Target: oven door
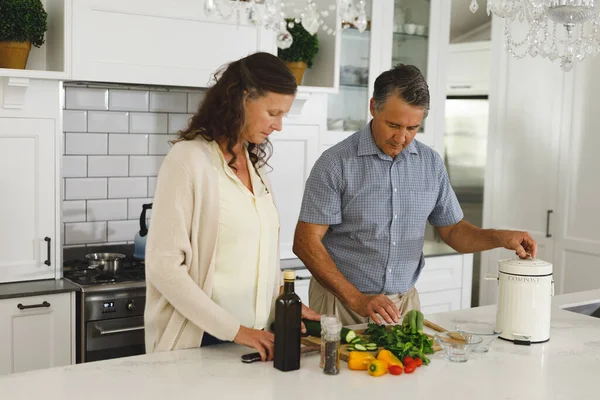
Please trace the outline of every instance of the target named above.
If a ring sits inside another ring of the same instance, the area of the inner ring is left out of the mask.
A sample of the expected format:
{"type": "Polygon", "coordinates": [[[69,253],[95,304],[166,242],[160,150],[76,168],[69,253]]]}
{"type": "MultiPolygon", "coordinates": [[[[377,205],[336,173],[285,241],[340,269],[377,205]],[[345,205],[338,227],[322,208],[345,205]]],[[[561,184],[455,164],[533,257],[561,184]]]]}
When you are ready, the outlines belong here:
{"type": "Polygon", "coordinates": [[[143,316],[94,321],[90,321],[86,323],[86,339],[85,362],[95,361],[137,355],[145,353],[144,330],[144,325],[143,316]]]}

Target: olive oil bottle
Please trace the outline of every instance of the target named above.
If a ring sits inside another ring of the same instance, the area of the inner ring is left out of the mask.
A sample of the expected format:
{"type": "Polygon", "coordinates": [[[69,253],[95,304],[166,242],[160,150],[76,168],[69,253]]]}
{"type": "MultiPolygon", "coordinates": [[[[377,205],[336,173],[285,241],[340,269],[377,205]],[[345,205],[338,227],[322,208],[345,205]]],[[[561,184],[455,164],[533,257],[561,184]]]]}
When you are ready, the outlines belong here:
{"type": "Polygon", "coordinates": [[[274,360],[274,367],[279,370],[284,371],[290,371],[300,369],[301,341],[301,320],[302,304],[300,299],[294,291],[295,273],[292,269],[284,271],[284,291],[277,297],[275,307],[275,319],[274,360]]]}

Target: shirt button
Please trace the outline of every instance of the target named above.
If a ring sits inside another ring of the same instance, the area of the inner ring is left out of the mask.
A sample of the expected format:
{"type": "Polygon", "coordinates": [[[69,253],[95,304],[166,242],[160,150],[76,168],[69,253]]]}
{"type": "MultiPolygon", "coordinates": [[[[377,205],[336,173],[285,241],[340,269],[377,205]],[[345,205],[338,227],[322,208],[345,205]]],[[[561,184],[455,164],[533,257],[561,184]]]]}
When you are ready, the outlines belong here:
{"type": "Polygon", "coordinates": [[[394,188],[393,191],[396,192],[397,192],[397,188],[394,188]]]}
{"type": "Polygon", "coordinates": [[[388,272],[391,273],[392,271],[392,269],[389,269],[388,272]]]}
{"type": "Polygon", "coordinates": [[[396,244],[396,242],[391,243],[393,244],[394,247],[396,244]]]}
{"type": "Polygon", "coordinates": [[[395,216],[394,214],[394,219],[398,218],[397,217],[397,213],[395,216]]]}

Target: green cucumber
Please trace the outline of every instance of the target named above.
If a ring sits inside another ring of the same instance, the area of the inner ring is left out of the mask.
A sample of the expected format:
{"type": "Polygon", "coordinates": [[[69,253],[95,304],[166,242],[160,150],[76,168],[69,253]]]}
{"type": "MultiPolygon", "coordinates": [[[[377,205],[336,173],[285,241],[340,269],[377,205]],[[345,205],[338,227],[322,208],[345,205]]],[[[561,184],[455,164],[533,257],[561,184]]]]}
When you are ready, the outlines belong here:
{"type": "Polygon", "coordinates": [[[348,351],[354,351],[355,349],[355,347],[351,345],[350,344],[347,348],[348,351]]]}
{"type": "Polygon", "coordinates": [[[367,351],[366,347],[364,345],[360,344],[357,344],[354,346],[355,350],[362,351],[367,351]]]}
{"type": "Polygon", "coordinates": [[[349,342],[350,343],[354,344],[356,343],[360,343],[362,342],[362,338],[358,337],[356,337],[349,342]]]}
{"type": "MultiPolygon", "coordinates": [[[[321,325],[320,321],[315,321],[303,319],[304,324],[306,328],[306,335],[317,337],[321,337],[321,325]]],[[[343,327],[342,326],[340,337],[342,343],[350,343],[357,338],[357,334],[353,330],[343,327]]]]}

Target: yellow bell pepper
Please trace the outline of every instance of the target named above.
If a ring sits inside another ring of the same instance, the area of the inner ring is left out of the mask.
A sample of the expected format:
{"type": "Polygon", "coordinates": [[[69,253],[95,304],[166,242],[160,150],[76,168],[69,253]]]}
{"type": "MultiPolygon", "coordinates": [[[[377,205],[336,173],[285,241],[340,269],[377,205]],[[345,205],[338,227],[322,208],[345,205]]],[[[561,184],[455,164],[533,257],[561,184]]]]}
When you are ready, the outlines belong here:
{"type": "Polygon", "coordinates": [[[353,351],[349,353],[348,364],[349,369],[354,370],[367,370],[370,362],[375,361],[375,357],[371,354],[357,351],[353,351]]]}
{"type": "Polygon", "coordinates": [[[369,374],[376,377],[381,376],[387,373],[387,371],[388,367],[386,362],[379,360],[374,360],[369,364],[368,371],[369,374]]]}
{"type": "Polygon", "coordinates": [[[383,361],[387,363],[389,365],[397,365],[401,367],[403,367],[403,366],[402,362],[390,351],[384,349],[379,352],[377,356],[377,360],[383,361]]]}

